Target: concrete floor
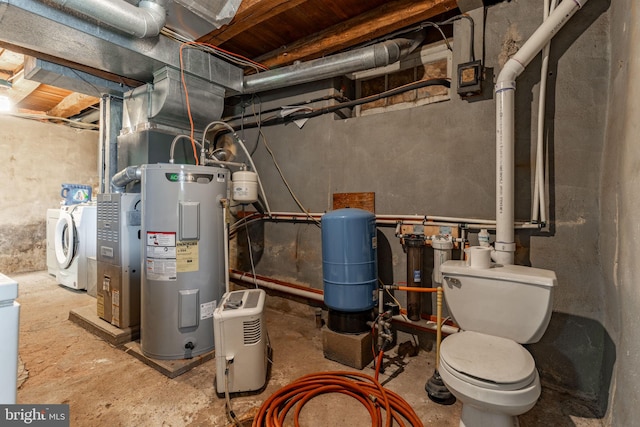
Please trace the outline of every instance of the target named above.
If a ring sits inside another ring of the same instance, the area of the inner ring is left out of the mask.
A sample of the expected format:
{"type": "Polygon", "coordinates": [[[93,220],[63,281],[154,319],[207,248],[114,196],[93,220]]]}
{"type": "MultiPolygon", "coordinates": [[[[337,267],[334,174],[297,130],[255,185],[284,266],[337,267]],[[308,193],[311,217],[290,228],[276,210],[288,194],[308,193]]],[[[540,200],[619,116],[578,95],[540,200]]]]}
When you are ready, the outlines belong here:
{"type": "MultiPolygon", "coordinates": [[[[45,272],[11,275],[20,285],[19,301],[21,305],[20,355],[29,376],[18,390],[18,403],[42,404],[67,402],[70,406],[71,426],[227,426],[223,400],[217,397],[214,390],[215,362],[211,360],[174,379],[169,379],[125,352],[110,345],[68,320],[69,310],[90,304],[95,300],[82,292],[75,292],[56,285],[54,279],[45,272]]],[[[251,417],[266,397],[299,377],[312,372],[351,369],[323,358],[320,330],[316,328],[313,310],[305,306],[275,297],[268,297],[267,324],[274,351],[272,373],[265,390],[260,394],[233,398],[232,403],[237,415],[251,417]]],[[[426,426],[457,426],[461,406],[458,402],[449,406],[437,405],[428,399],[423,389],[425,382],[433,373],[434,352],[420,351],[419,356],[404,359],[402,367],[392,365],[381,378],[386,387],[400,394],[414,409],[426,426]]],[[[520,418],[520,426],[575,426],[594,427],[603,425],[586,405],[566,394],[543,388],[542,397],[534,409],[520,418]]],[[[314,399],[306,405],[301,417],[302,426],[365,426],[371,423],[368,414],[360,404],[341,395],[326,395],[314,399]]],[[[362,372],[373,375],[373,370],[367,366],[362,372]]]]}

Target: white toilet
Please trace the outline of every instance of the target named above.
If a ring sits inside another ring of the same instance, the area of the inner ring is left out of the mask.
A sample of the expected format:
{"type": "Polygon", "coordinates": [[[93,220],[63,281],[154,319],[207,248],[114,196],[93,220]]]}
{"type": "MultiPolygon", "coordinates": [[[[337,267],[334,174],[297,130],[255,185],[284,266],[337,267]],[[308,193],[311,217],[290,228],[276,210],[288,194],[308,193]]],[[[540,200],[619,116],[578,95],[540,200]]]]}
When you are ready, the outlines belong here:
{"type": "Polygon", "coordinates": [[[463,331],[448,337],[442,341],[439,362],[439,373],[442,380],[452,394],[463,403],[460,427],[514,427],[519,425],[517,416],[531,410],[540,396],[540,381],[533,357],[521,344],[535,343],[543,336],[551,317],[553,289],[557,281],[554,271],[514,265],[494,265],[489,268],[474,268],[461,261],[446,261],[441,267],[445,300],[451,314],[463,331]]]}

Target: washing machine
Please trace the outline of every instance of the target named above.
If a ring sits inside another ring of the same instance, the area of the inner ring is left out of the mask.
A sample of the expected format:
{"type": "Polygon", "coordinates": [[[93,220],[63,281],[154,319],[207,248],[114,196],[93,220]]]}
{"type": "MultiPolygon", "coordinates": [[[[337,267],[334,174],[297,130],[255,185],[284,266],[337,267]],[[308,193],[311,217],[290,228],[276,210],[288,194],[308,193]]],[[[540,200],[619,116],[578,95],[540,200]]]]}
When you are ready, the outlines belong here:
{"type": "Polygon", "coordinates": [[[58,271],[56,277],[58,284],[77,290],[86,290],[89,283],[88,270],[88,257],[96,257],[97,209],[95,203],[62,206],[55,230],[55,253],[58,266],[58,271]]]}
{"type": "Polygon", "coordinates": [[[46,246],[47,250],[46,253],[47,255],[46,260],[47,270],[49,275],[56,277],[59,269],[56,257],[55,242],[55,233],[58,220],[60,216],[61,208],[49,208],[46,213],[46,233],[47,239],[46,246]]]}

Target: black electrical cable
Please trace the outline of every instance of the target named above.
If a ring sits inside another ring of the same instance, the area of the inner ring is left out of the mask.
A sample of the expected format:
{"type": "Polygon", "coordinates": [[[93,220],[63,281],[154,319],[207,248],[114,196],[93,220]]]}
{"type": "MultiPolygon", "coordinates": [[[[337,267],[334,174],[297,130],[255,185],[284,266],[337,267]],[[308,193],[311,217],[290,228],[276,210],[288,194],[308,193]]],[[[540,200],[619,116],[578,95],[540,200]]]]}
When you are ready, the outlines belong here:
{"type": "MultiPolygon", "coordinates": [[[[300,119],[307,119],[334,112],[345,108],[349,108],[392,96],[403,93],[408,91],[430,86],[443,86],[449,88],[451,84],[449,80],[440,78],[436,79],[429,79],[411,83],[370,96],[325,107],[314,109],[310,111],[298,112],[293,113],[286,116],[273,116],[260,122],[242,123],[243,129],[254,128],[261,126],[270,126],[288,123],[300,119]]],[[[241,126],[232,126],[237,130],[241,126]]]]}
{"type": "MultiPolygon", "coordinates": [[[[326,95],[321,97],[315,98],[297,103],[290,106],[291,108],[301,107],[312,103],[331,100],[335,100],[341,102],[351,101],[348,98],[342,95],[326,95]]],[[[228,117],[221,119],[227,122],[236,120],[244,117],[244,113],[243,113],[228,117]]],[[[282,107],[276,107],[260,111],[261,114],[266,114],[281,111],[282,107]]],[[[252,103],[254,97],[258,98],[260,105],[262,102],[257,94],[252,94],[251,99],[252,103]]],[[[244,105],[242,108],[245,109],[244,105]]]]}

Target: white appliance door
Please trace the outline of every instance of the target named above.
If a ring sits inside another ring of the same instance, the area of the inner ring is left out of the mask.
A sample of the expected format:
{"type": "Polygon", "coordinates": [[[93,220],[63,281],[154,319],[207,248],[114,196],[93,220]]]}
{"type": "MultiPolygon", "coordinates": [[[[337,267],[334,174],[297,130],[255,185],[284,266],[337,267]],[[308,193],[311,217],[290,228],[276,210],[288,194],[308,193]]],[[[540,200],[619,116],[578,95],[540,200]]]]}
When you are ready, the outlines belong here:
{"type": "Polygon", "coordinates": [[[56,225],[55,236],[55,249],[56,259],[61,269],[67,269],[73,260],[77,250],[77,233],[72,215],[65,211],[61,211],[60,216],[56,225]]]}

